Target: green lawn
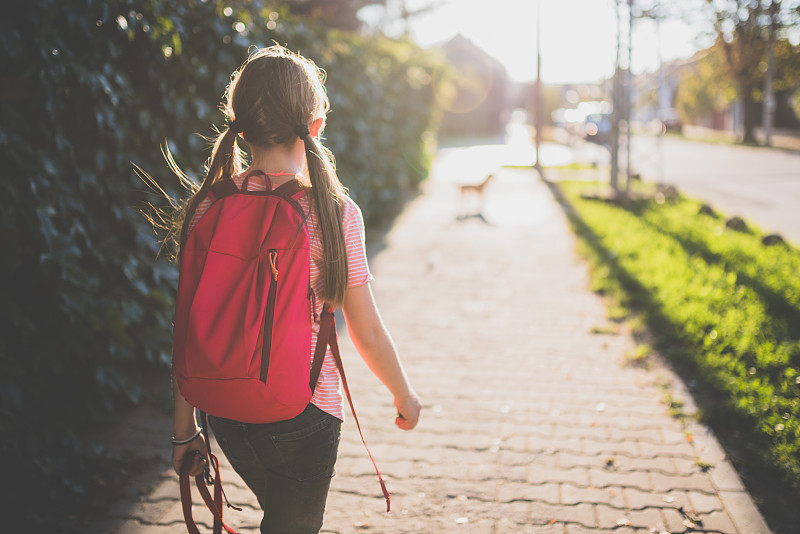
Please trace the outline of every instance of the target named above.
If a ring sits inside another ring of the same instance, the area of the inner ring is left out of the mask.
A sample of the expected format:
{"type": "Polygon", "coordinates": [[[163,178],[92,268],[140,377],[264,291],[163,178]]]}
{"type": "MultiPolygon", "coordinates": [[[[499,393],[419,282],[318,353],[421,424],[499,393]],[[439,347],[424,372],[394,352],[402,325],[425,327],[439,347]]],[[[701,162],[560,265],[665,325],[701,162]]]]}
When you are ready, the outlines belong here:
{"type": "Polygon", "coordinates": [[[561,191],[566,202],[572,206],[569,218],[592,267],[592,282],[596,291],[609,295],[632,314],[639,317],[656,338],[655,347],[671,361],[689,384],[701,407],[702,418],[716,430],[746,478],[766,475],[794,494],[800,494],[800,251],[787,245],[764,246],[757,231],[737,232],[726,228],[724,218],[698,214],[700,203],[682,197],[664,200],[640,199],[621,203],[580,197],[588,188],[597,189],[597,184],[567,182],[552,186],[561,191]]]}

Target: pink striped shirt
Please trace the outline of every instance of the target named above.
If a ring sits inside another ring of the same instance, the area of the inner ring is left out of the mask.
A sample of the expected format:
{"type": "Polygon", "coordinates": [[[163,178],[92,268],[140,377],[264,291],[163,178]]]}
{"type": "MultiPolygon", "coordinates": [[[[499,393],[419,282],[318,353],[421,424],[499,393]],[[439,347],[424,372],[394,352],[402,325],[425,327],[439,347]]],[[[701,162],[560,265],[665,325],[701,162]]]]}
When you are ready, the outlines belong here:
{"type": "MultiPolygon", "coordinates": [[[[344,197],[343,223],[348,266],[348,288],[363,285],[373,280],[366,258],[363,217],[359,208],[351,198],[344,197]]],[[[343,420],[343,398],[340,388],[340,376],[329,347],[324,358],[322,369],[311,402],[324,411],[343,420]]],[[[320,268],[323,261],[323,252],[316,212],[310,208],[308,198],[305,194],[299,203],[307,215],[308,227],[311,249],[310,276],[311,286],[317,296],[322,291],[322,280],[320,268]]],[[[212,201],[206,197],[199,204],[189,224],[190,232],[210,206],[212,201]]],[[[267,190],[271,185],[263,176],[257,174],[252,176],[248,184],[248,190],[267,190]]],[[[311,337],[311,360],[318,336],[319,324],[313,322],[311,337]]],[[[241,187],[245,173],[232,177],[237,186],[241,187]]],[[[323,305],[322,299],[316,298],[317,314],[321,314],[323,305]]]]}

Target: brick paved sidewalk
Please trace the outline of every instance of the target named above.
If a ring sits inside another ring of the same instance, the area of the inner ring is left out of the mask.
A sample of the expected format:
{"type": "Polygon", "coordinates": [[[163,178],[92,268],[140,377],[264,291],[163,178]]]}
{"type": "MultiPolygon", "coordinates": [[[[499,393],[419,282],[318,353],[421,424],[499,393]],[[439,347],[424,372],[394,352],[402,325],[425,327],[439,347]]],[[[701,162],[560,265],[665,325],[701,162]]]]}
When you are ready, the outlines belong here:
{"type": "MultiPolygon", "coordinates": [[[[345,363],[366,438],[393,494],[393,513],[385,515],[378,483],[350,417],[346,423],[323,531],[327,533],[470,533],[705,532],[756,534],[770,532],[712,436],[696,424],[686,428],[669,414],[663,401],[666,387],[691,410],[693,405],[671,373],[658,365],[646,370],[625,365],[625,354],[635,346],[629,334],[607,320],[603,302],[589,291],[585,264],[575,254],[573,237],[557,203],[531,170],[503,169],[487,191],[485,221],[475,217],[457,221],[457,187],[443,175],[426,184],[426,192],[408,207],[372,261],[376,297],[414,383],[426,405],[419,428],[407,434],[394,428],[392,399],[357,356],[346,335],[342,336],[345,363]]],[[[165,448],[156,453],[159,481],[115,507],[86,533],[184,533],[175,479],[169,474],[165,448]]],[[[223,477],[230,500],[245,509],[226,516],[240,532],[256,532],[260,516],[254,501],[235,474],[226,469],[223,477]]],[[[208,524],[208,513],[196,506],[195,516],[208,524]]]]}

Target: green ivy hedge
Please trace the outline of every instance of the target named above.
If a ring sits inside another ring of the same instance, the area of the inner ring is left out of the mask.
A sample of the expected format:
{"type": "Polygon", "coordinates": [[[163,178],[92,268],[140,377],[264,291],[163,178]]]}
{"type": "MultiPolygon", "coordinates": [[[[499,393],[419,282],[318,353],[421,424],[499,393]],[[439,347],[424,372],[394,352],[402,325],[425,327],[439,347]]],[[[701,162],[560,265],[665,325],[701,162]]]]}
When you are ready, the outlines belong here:
{"type": "Polygon", "coordinates": [[[211,125],[223,122],[217,106],[232,72],[247,57],[248,46],[282,43],[311,57],[328,71],[328,86],[333,106],[327,131],[328,144],[337,154],[341,178],[361,205],[369,223],[394,215],[407,194],[424,178],[428,165],[426,143],[436,115],[430,82],[434,61],[409,44],[330,31],[274,11],[261,3],[243,0],[224,5],[209,1],[159,2],[152,0],[30,0],[5,10],[0,20],[0,139],[3,178],[0,182],[1,307],[0,364],[0,454],[12,472],[2,490],[4,502],[25,522],[43,523],[81,508],[92,488],[113,482],[93,469],[99,457],[109,458],[101,447],[85,443],[77,437],[94,422],[142,400],[153,381],[167,388],[171,346],[171,316],[177,271],[164,255],[157,259],[160,243],[138,209],[158,200],[133,173],[134,162],[150,174],[172,195],[181,194],[159,151],[166,139],[179,164],[193,175],[202,173],[206,144],[196,133],[211,134],[211,125]]]}

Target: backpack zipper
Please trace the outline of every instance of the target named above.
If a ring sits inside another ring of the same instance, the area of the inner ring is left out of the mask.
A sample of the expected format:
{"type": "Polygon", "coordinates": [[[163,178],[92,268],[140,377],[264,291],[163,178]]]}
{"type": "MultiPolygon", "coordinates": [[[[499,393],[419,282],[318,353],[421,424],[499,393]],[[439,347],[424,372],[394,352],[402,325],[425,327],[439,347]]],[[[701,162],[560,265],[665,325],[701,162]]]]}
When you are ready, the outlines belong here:
{"type": "Polygon", "coordinates": [[[266,383],[268,369],[271,350],[272,333],[273,329],[275,304],[279,273],[278,266],[278,254],[276,249],[270,249],[268,252],[269,262],[271,273],[264,320],[262,352],[260,379],[262,382],[266,383]]]}

